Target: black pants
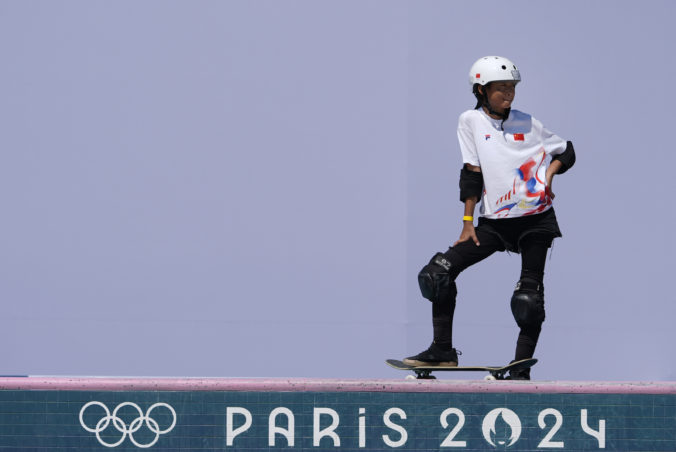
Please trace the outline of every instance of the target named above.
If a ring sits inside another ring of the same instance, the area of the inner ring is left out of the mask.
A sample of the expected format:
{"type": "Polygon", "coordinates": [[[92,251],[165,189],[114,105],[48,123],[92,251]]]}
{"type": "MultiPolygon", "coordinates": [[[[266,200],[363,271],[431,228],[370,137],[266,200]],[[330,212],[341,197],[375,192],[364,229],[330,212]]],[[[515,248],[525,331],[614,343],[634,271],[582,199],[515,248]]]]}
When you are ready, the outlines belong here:
{"type": "MultiPolygon", "coordinates": [[[[471,240],[459,243],[443,254],[452,263],[450,276],[453,280],[464,270],[498,251],[510,250],[521,254],[522,260],[521,279],[528,279],[543,286],[544,271],[547,251],[555,237],[561,236],[553,209],[542,214],[512,219],[492,220],[482,220],[476,228],[476,232],[480,245],[478,246],[471,240]]],[[[434,340],[439,345],[452,347],[452,328],[456,301],[454,295],[446,299],[433,303],[433,316],[434,340]]],[[[540,326],[520,329],[515,352],[515,360],[527,359],[533,356],[541,330],[540,326]]]]}

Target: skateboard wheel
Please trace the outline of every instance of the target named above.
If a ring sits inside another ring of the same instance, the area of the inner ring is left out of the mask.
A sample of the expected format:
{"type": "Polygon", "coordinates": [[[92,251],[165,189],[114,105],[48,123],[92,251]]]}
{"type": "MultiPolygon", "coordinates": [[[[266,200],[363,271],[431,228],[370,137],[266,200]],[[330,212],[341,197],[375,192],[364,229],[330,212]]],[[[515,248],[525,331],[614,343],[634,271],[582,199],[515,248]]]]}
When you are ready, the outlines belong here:
{"type": "Polygon", "coordinates": [[[487,381],[492,381],[496,380],[496,377],[492,375],[488,375],[484,377],[484,380],[487,381]]]}
{"type": "Polygon", "coordinates": [[[405,378],[405,380],[414,380],[417,378],[413,375],[407,375],[405,378]]]}

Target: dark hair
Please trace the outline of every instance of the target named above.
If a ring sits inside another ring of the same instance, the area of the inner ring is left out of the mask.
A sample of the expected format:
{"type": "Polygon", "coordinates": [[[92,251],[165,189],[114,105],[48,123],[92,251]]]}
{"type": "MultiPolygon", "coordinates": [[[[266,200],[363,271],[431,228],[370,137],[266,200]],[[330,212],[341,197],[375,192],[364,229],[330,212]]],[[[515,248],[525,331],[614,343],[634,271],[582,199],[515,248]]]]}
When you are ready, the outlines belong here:
{"type": "Polygon", "coordinates": [[[488,83],[484,88],[484,94],[480,94],[479,88],[480,84],[476,82],[473,86],[473,93],[477,99],[477,103],[474,109],[479,109],[485,103],[487,103],[486,92],[486,86],[488,86],[488,83]]]}

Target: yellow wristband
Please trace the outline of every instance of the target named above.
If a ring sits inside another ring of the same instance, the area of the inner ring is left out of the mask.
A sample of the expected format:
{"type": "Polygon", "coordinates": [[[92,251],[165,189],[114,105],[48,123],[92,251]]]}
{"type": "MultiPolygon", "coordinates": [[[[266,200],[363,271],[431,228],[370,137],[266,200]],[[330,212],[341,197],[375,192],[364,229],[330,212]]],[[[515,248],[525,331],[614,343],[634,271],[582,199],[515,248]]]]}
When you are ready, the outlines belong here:
{"type": "Polygon", "coordinates": [[[463,221],[468,221],[472,222],[473,220],[473,216],[463,216],[463,221]]]}

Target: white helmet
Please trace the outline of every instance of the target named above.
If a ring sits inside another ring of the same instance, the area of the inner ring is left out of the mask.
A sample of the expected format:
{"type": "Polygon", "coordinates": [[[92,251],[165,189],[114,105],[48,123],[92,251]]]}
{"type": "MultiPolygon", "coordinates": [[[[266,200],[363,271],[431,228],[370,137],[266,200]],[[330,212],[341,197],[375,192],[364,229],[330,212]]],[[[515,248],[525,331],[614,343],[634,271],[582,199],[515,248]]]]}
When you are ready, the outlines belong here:
{"type": "Polygon", "coordinates": [[[469,82],[472,87],[477,83],[483,86],[494,81],[515,81],[518,83],[521,79],[519,71],[515,64],[506,58],[497,56],[486,56],[476,61],[471,67],[469,77],[469,82]]]}

